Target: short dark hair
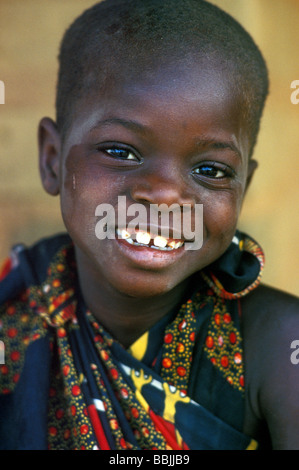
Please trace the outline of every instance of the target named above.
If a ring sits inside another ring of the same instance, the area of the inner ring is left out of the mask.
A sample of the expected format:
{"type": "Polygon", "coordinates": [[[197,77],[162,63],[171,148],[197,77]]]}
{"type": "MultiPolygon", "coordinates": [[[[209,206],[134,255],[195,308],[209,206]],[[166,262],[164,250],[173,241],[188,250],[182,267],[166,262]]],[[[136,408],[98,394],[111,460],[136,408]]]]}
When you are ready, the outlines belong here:
{"type": "Polygon", "coordinates": [[[243,109],[251,139],[251,154],[254,147],[269,86],[267,67],[261,52],[251,37],[239,23],[224,11],[204,0],[105,0],[84,11],[66,31],[61,44],[59,56],[59,69],[56,102],[56,118],[58,128],[63,135],[70,124],[75,104],[80,98],[102,82],[102,86],[107,76],[121,63],[138,64],[139,67],[160,57],[177,57],[189,54],[193,57],[205,57],[211,64],[220,62],[224,70],[228,72],[232,85],[240,93],[245,105],[243,109]]]}

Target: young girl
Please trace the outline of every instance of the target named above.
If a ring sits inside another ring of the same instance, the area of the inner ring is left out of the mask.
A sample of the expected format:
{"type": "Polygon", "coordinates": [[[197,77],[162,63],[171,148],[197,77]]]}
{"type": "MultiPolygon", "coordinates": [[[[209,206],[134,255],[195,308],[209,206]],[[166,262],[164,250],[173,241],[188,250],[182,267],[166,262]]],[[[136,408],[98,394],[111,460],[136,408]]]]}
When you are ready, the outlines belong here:
{"type": "Polygon", "coordinates": [[[40,171],[44,188],[50,195],[60,195],[62,216],[68,233],[44,240],[29,249],[18,246],[5,266],[0,286],[1,338],[6,349],[0,377],[0,446],[4,449],[149,449],[153,450],[299,448],[297,384],[299,373],[290,359],[290,348],[298,322],[298,299],[260,284],[264,260],[263,250],[251,237],[236,230],[243,199],[256,167],[253,152],[268,87],[267,69],[262,55],[250,37],[234,19],[208,2],[196,0],[105,0],[82,14],[66,32],[61,46],[55,122],[44,117],[39,124],[40,171]],[[151,220],[152,207],[175,208],[183,222],[179,232],[171,216],[167,227],[151,220]],[[109,207],[124,222],[111,228],[108,218],[106,235],[97,236],[98,208],[109,207]],[[186,249],[193,240],[185,236],[184,210],[188,207],[191,234],[199,225],[203,242],[195,249],[186,249]],[[136,209],[147,215],[143,227],[132,224],[136,209]],[[120,196],[125,203],[125,217],[119,204],[120,196]]]}

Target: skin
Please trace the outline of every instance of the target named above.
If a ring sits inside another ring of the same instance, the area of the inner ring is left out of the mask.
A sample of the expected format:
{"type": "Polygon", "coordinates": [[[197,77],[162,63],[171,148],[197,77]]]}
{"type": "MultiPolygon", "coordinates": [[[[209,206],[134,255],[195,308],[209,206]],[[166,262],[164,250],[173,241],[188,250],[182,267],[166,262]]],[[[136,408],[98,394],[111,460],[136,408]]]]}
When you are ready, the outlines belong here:
{"type": "MultiPolygon", "coordinates": [[[[50,195],[60,194],[62,215],[68,232],[74,241],[81,287],[86,304],[106,329],[126,347],[172,309],[181,303],[190,286],[190,276],[214,261],[227,249],[234,235],[246,190],[256,167],[256,162],[249,158],[250,142],[242,116],[242,103],[221,70],[213,70],[206,64],[188,65],[176,63],[175,69],[165,63],[149,75],[124,68],[101,93],[94,90],[77,104],[72,122],[65,137],[61,138],[54,122],[48,118],[42,119],[39,129],[40,167],[44,188],[50,195]],[[172,258],[163,259],[158,253],[133,253],[115,240],[98,240],[95,235],[95,208],[102,203],[108,203],[117,208],[117,196],[126,196],[128,207],[135,203],[143,204],[149,212],[150,204],[190,204],[194,210],[195,204],[203,204],[203,247],[199,250],[191,251],[182,250],[172,258]],[[116,154],[115,148],[126,149],[122,159],[116,154]]],[[[260,287],[243,301],[243,333],[245,338],[246,398],[246,412],[244,432],[257,438],[265,418],[270,428],[273,446],[279,448],[298,445],[299,427],[297,399],[289,400],[290,396],[281,383],[277,368],[285,371],[287,361],[290,384],[299,382],[296,366],[290,367],[289,347],[297,319],[298,301],[275,291],[275,296],[265,287],[260,287]],[[274,329],[273,316],[282,324],[279,315],[282,310],[292,317],[292,328],[283,327],[285,338],[281,339],[281,329],[274,329]],[[275,346],[282,343],[286,353],[280,357],[275,346]],[[277,394],[270,393],[276,385],[277,394]],[[296,438],[290,438],[294,430],[296,438]]]]}
{"type": "Polygon", "coordinates": [[[287,450],[299,450],[299,407],[298,398],[299,376],[299,367],[291,362],[291,355],[294,350],[291,347],[291,343],[298,338],[299,316],[299,300],[293,296],[261,284],[255,291],[243,299],[242,308],[244,346],[245,359],[246,401],[244,431],[247,435],[254,436],[259,440],[264,438],[265,424],[268,428],[272,449],[287,450]]]}

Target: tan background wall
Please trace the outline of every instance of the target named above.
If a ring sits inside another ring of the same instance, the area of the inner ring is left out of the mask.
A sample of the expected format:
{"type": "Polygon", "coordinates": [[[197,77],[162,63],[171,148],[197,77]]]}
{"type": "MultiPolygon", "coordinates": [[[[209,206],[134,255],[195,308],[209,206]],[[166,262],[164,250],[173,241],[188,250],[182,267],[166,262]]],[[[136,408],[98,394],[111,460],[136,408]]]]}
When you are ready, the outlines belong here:
{"type": "MultiPolygon", "coordinates": [[[[11,244],[21,241],[30,243],[41,237],[63,229],[59,213],[59,200],[48,196],[43,192],[38,176],[36,133],[38,121],[44,115],[54,116],[54,97],[57,67],[56,58],[60,39],[66,27],[84,9],[92,5],[95,1],[83,0],[0,0],[0,78],[5,84],[5,104],[0,106],[0,260],[6,255],[11,244]]],[[[240,228],[252,234],[264,247],[267,259],[264,281],[299,296],[299,223],[298,218],[299,196],[299,106],[291,103],[291,82],[299,79],[299,0],[214,0],[216,4],[235,16],[251,33],[265,55],[269,67],[271,80],[271,94],[269,98],[255,155],[261,164],[247,196],[240,223],[240,228]]]]}

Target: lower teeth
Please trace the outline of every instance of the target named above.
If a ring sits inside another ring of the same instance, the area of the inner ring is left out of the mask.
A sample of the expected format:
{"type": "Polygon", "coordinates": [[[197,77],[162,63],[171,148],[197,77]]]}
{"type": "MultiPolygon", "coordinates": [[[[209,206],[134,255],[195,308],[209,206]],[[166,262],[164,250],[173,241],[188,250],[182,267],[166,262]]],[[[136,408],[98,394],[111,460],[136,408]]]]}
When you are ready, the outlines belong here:
{"type": "Polygon", "coordinates": [[[168,251],[172,251],[176,249],[177,248],[167,247],[160,247],[153,245],[144,244],[134,241],[130,238],[126,239],[125,240],[125,241],[133,245],[137,246],[141,246],[157,250],[168,251]]]}
{"type": "MultiPolygon", "coordinates": [[[[132,241],[132,244],[138,246],[142,246],[153,249],[158,250],[166,251],[170,251],[174,250],[174,248],[168,247],[158,247],[154,245],[151,245],[143,244],[132,241]]],[[[126,241],[128,241],[127,239],[126,241]]]]}

